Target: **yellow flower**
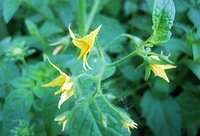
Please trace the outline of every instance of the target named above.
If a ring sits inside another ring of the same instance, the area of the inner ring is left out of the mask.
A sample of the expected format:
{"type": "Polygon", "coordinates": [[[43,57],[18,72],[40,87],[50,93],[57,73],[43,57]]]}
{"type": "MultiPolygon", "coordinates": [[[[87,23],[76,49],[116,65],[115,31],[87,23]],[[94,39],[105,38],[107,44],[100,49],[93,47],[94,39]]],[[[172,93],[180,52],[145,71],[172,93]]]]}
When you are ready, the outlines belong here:
{"type": "MultiPolygon", "coordinates": [[[[156,77],[157,76],[158,76],[162,78],[168,82],[170,82],[164,70],[169,69],[176,68],[176,66],[168,65],[170,64],[165,65],[161,65],[150,63],[151,69],[154,73],[156,77]]],[[[157,56],[150,56],[150,57],[160,60],[157,56]]]]}
{"type": "Polygon", "coordinates": [[[68,119],[66,114],[63,115],[58,117],[57,117],[53,120],[58,121],[60,122],[58,122],[59,126],[61,124],[63,124],[62,131],[64,131],[66,125],[69,119],[69,117],[68,119]]]}
{"type": "Polygon", "coordinates": [[[50,87],[61,86],[61,87],[57,92],[56,90],[55,95],[62,93],[58,104],[58,108],[60,109],[61,104],[71,97],[74,94],[73,89],[73,82],[68,82],[70,81],[70,77],[63,72],[56,66],[53,63],[52,64],[48,58],[49,63],[56,69],[58,70],[61,75],[53,80],[53,81],[47,84],[41,86],[46,87],[50,87]]]}
{"type": "Polygon", "coordinates": [[[137,123],[136,123],[124,113],[122,112],[121,111],[118,115],[121,122],[125,127],[125,129],[126,127],[131,134],[130,128],[135,129],[133,128],[137,128],[138,124],[137,126],[137,123]]]}
{"type": "Polygon", "coordinates": [[[95,38],[99,31],[102,25],[101,25],[89,34],[82,38],[75,38],[75,37],[71,29],[70,28],[71,23],[68,28],[69,30],[69,32],[73,40],[72,41],[74,45],[81,49],[81,52],[78,58],[78,60],[83,57],[83,66],[86,71],[87,71],[86,66],[90,69],[93,69],[88,65],[87,60],[87,55],[93,46],[94,44],[95,38]]]}
{"type": "Polygon", "coordinates": [[[125,129],[126,127],[131,134],[130,128],[135,129],[133,128],[137,128],[138,125],[132,120],[130,123],[124,121],[120,119],[121,123],[125,126],[125,129]]]}

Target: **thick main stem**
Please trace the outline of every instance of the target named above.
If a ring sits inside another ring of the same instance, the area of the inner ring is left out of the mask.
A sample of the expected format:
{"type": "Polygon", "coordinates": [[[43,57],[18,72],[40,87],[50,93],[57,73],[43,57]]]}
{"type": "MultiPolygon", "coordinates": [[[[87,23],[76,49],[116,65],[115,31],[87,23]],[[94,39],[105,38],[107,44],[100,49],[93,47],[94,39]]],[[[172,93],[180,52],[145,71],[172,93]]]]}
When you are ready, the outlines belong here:
{"type": "Polygon", "coordinates": [[[78,1],[79,3],[78,2],[79,8],[78,12],[79,18],[79,33],[81,36],[82,37],[86,34],[85,23],[86,8],[86,1],[84,0],[80,0],[78,1]]]}
{"type": "Polygon", "coordinates": [[[87,33],[93,20],[96,13],[98,9],[98,6],[100,2],[100,0],[95,0],[95,2],[92,7],[92,9],[87,20],[86,29],[85,28],[86,33],[87,33]]]}

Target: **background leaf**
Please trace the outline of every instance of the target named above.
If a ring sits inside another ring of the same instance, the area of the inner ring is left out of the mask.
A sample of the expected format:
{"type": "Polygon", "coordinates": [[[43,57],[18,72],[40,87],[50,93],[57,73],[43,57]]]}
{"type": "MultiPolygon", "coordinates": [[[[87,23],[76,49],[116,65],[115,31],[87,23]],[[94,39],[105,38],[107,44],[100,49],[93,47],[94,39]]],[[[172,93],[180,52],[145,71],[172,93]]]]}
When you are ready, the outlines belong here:
{"type": "Polygon", "coordinates": [[[10,81],[10,84],[15,87],[18,88],[22,88],[20,87],[24,88],[29,87],[34,87],[35,85],[34,81],[31,79],[27,77],[20,77],[16,78],[14,80],[10,81]]]}
{"type": "Polygon", "coordinates": [[[157,136],[181,136],[181,118],[178,112],[179,108],[178,104],[170,97],[168,97],[161,99],[154,97],[150,91],[146,91],[143,96],[141,101],[140,105],[142,109],[142,114],[146,119],[146,123],[153,133],[157,136]]]}
{"type": "Polygon", "coordinates": [[[30,91],[23,89],[19,89],[17,90],[13,90],[8,96],[5,101],[3,112],[3,135],[9,135],[10,129],[13,129],[16,124],[16,123],[12,122],[18,119],[21,119],[29,121],[31,117],[29,113],[31,107],[34,99],[33,98],[33,93],[30,91]]]}
{"type": "Polygon", "coordinates": [[[33,36],[37,38],[39,38],[39,32],[37,27],[32,21],[27,19],[28,20],[25,20],[26,27],[28,28],[29,33],[33,36]]]}
{"type": "Polygon", "coordinates": [[[100,114],[99,113],[94,103],[87,103],[76,111],[71,118],[70,118],[68,123],[67,124],[69,128],[68,127],[68,131],[70,132],[70,135],[77,136],[95,136],[99,135],[106,136],[114,135],[119,136],[130,136],[130,134],[127,129],[124,128],[123,130],[122,125],[117,114],[111,110],[105,102],[100,99],[97,99],[98,104],[103,114],[107,119],[109,123],[107,127],[105,128],[101,122],[100,114]],[[72,131],[75,129],[76,129],[76,131],[72,131]]]}
{"type": "Polygon", "coordinates": [[[15,13],[18,9],[21,3],[21,0],[7,0],[7,1],[4,6],[3,13],[4,19],[6,22],[7,24],[9,22],[15,13]]]}

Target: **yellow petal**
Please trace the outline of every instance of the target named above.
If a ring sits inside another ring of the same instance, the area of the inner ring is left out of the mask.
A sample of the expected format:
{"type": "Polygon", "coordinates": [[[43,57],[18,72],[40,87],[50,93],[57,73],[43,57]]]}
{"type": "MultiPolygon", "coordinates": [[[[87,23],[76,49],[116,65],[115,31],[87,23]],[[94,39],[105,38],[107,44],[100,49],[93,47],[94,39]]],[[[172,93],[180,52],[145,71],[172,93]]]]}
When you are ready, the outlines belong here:
{"type": "Polygon", "coordinates": [[[62,90],[62,86],[59,90],[54,93],[54,95],[55,95],[59,94],[63,92],[62,90]]]}
{"type": "Polygon", "coordinates": [[[87,71],[86,66],[88,67],[89,69],[92,70],[92,68],[89,66],[87,61],[85,63],[83,63],[83,68],[87,71]],[[85,65],[87,65],[85,66],[85,65]]]}
{"type": "Polygon", "coordinates": [[[58,104],[58,105],[59,110],[62,103],[63,103],[68,99],[74,94],[73,89],[66,91],[64,91],[61,95],[61,97],[58,104]]]}
{"type": "Polygon", "coordinates": [[[76,38],[75,37],[71,29],[70,30],[71,22],[68,27],[69,31],[70,34],[72,38],[76,38]]]}
{"type": "Polygon", "coordinates": [[[56,117],[54,120],[55,121],[63,121],[67,116],[65,113],[64,115],[56,117]]]}
{"type": "Polygon", "coordinates": [[[49,62],[52,66],[58,70],[61,75],[66,75],[67,79],[68,78],[70,77],[68,76],[64,73],[56,66],[52,63],[51,62],[49,59],[50,58],[47,58],[49,62]]]}
{"type": "Polygon", "coordinates": [[[66,125],[68,121],[68,119],[66,119],[63,123],[62,131],[64,131],[66,125]]]}
{"type": "Polygon", "coordinates": [[[161,65],[163,69],[169,69],[176,68],[176,66],[168,65],[161,65]]]}
{"type": "Polygon", "coordinates": [[[73,82],[67,83],[69,82],[65,83],[63,87],[62,86],[62,90],[70,90],[72,88],[73,84],[73,82]]]}
{"type": "Polygon", "coordinates": [[[80,54],[78,58],[78,61],[84,54],[85,56],[88,51],[89,47],[87,44],[86,44],[85,44],[82,49],[80,54]]]}
{"type": "Polygon", "coordinates": [[[152,71],[153,71],[156,76],[159,76],[168,82],[169,82],[169,80],[162,66],[160,65],[150,64],[151,66],[152,71]]]}
{"type": "Polygon", "coordinates": [[[86,43],[81,39],[79,38],[74,38],[72,41],[74,45],[81,49],[83,48],[86,43]]]}
{"type": "Polygon", "coordinates": [[[69,30],[69,32],[73,40],[72,41],[74,45],[81,49],[82,49],[82,48],[86,43],[80,38],[75,38],[75,37],[71,29],[70,28],[71,23],[68,28],[69,30]]]}
{"type": "Polygon", "coordinates": [[[52,87],[59,86],[63,85],[66,79],[66,76],[64,75],[60,75],[60,76],[56,78],[51,82],[47,84],[41,86],[46,87],[52,87]]]}
{"type": "Polygon", "coordinates": [[[88,35],[82,38],[84,42],[88,44],[89,45],[89,49],[91,49],[93,46],[95,39],[95,38],[99,31],[102,25],[101,25],[93,31],[88,35]]]}

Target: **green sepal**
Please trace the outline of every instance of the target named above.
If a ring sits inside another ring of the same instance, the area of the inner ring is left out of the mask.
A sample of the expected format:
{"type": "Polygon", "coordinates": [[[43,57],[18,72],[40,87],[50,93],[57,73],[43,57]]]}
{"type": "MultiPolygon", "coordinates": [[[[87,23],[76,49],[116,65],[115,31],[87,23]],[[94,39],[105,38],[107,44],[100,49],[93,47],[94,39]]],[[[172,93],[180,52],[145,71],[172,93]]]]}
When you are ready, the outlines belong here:
{"type": "Polygon", "coordinates": [[[165,62],[155,58],[151,57],[147,57],[146,60],[150,63],[160,65],[164,65],[169,64],[165,62]]]}
{"type": "Polygon", "coordinates": [[[144,62],[142,63],[138,66],[136,67],[135,71],[137,71],[141,69],[145,64],[144,62]]]}
{"type": "Polygon", "coordinates": [[[119,119],[130,124],[134,121],[128,117],[127,114],[123,113],[125,112],[120,112],[119,114],[118,112],[119,119]]]}
{"type": "Polygon", "coordinates": [[[149,78],[151,73],[151,67],[149,62],[145,61],[144,65],[145,63],[145,75],[144,79],[146,82],[149,78]]]}
{"type": "Polygon", "coordinates": [[[158,58],[162,61],[172,65],[175,63],[173,62],[172,61],[168,59],[169,58],[165,56],[160,54],[159,56],[158,54],[158,58]]]}

